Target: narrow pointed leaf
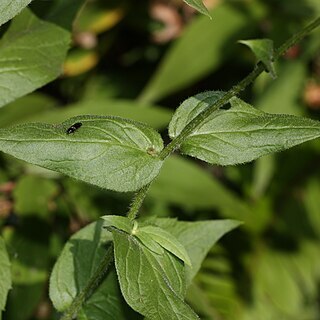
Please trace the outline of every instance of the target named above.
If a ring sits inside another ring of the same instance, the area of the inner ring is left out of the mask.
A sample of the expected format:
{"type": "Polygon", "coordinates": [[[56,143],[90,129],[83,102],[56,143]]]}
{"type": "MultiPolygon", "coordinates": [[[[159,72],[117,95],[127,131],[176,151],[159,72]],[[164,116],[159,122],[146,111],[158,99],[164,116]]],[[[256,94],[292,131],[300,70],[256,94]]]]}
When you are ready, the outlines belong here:
{"type": "Polygon", "coordinates": [[[148,248],[151,251],[157,254],[161,254],[160,255],[164,254],[164,250],[152,237],[152,236],[140,229],[135,234],[134,236],[140,240],[144,246],[148,248]]]}
{"type": "Polygon", "coordinates": [[[165,218],[166,219],[155,219],[155,225],[163,228],[175,236],[186,249],[191,260],[192,268],[186,265],[186,283],[187,287],[190,285],[193,278],[199,270],[202,263],[212,246],[225,234],[242,224],[238,221],[232,220],[211,220],[195,222],[188,222],[165,218]]]}
{"type": "Polygon", "coordinates": [[[26,7],[32,0],[21,0],[17,1],[7,0],[1,0],[0,7],[0,26],[11,19],[26,7]]]}
{"type": "Polygon", "coordinates": [[[165,249],[170,252],[183,261],[188,265],[191,267],[191,262],[187,252],[183,245],[171,234],[165,230],[161,228],[153,226],[145,226],[147,227],[142,227],[141,230],[149,234],[152,238],[154,240],[158,243],[165,249]]]}
{"type": "Polygon", "coordinates": [[[115,259],[115,263],[122,293],[128,304],[135,310],[151,320],[165,319],[176,320],[190,320],[199,318],[194,312],[183,300],[185,292],[184,267],[180,260],[176,258],[166,251],[163,255],[158,255],[149,250],[134,237],[118,230],[112,230],[114,241],[115,259]]]}
{"type": "Polygon", "coordinates": [[[131,221],[131,220],[126,217],[114,215],[107,215],[101,217],[104,221],[104,227],[108,227],[110,226],[115,227],[120,230],[124,231],[130,234],[132,230],[133,225],[131,221]]]}
{"type": "Polygon", "coordinates": [[[184,2],[188,4],[188,5],[192,7],[201,13],[211,18],[210,14],[206,7],[204,5],[202,0],[184,0],[184,2]]]}
{"type": "Polygon", "coordinates": [[[320,137],[320,122],[305,118],[288,115],[271,114],[265,113],[256,109],[237,98],[233,98],[231,102],[232,107],[228,110],[219,110],[193,132],[184,142],[181,146],[182,153],[198,158],[212,164],[225,165],[231,165],[249,162],[267,154],[284,150],[307,141],[320,137]]]}
{"type": "Polygon", "coordinates": [[[274,50],[273,41],[269,39],[256,39],[252,40],[242,40],[238,42],[241,43],[249,47],[255,55],[258,61],[261,61],[265,66],[268,72],[270,72],[271,77],[274,79],[276,78],[276,74],[273,63],[274,57],[274,50]]]}
{"type": "Polygon", "coordinates": [[[19,125],[6,129],[0,129],[0,150],[17,158],[42,167],[63,173],[74,178],[105,188],[123,192],[136,190],[149,183],[158,173],[163,162],[156,155],[163,148],[163,143],[159,134],[151,128],[145,125],[125,119],[113,117],[85,116],[79,116],[68,120],[59,125],[51,125],[38,123],[19,125]]]}
{"type": "Polygon", "coordinates": [[[38,18],[29,10],[25,9],[22,13],[17,16],[12,22],[8,30],[0,41],[0,107],[50,82],[60,75],[62,71],[62,65],[69,47],[70,36],[69,32],[51,23],[43,21],[38,18]]]}
{"type": "Polygon", "coordinates": [[[0,239],[0,320],[1,318],[1,311],[4,310],[6,303],[8,292],[10,290],[11,286],[11,267],[8,255],[4,241],[1,236],[0,239]]]}

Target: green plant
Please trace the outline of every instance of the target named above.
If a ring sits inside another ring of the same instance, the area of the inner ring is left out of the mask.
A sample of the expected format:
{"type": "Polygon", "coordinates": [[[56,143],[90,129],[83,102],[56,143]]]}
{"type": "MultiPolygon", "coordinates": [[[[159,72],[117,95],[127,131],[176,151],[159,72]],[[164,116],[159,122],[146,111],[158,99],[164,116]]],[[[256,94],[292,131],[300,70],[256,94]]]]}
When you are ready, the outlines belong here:
{"type": "MultiPolygon", "coordinates": [[[[186,99],[175,112],[169,124],[169,135],[172,141],[164,147],[162,137],[150,126],[120,117],[102,116],[75,116],[57,125],[38,123],[28,123],[0,129],[0,150],[17,158],[103,188],[120,192],[136,192],[126,217],[112,214],[106,215],[77,232],[66,244],[54,267],[50,280],[50,297],[56,309],[63,313],[62,319],[71,319],[77,316],[82,319],[127,319],[132,310],[125,310],[119,294],[118,281],[123,296],[127,304],[138,313],[150,319],[198,319],[197,315],[185,301],[185,295],[207,254],[220,237],[238,226],[240,222],[233,220],[212,220],[187,222],[169,218],[136,218],[152,183],[161,172],[161,168],[174,151],[214,164],[226,166],[245,163],[274,152],[283,150],[319,137],[320,126],[318,121],[290,115],[271,114],[256,109],[236,96],[265,71],[276,77],[273,62],[320,24],[320,17],[295,35],[274,52],[271,40],[246,41],[256,55],[259,62],[251,73],[229,91],[207,91],[186,99]],[[111,267],[114,259],[115,270],[111,267]]],[[[19,15],[6,31],[0,53],[8,68],[0,80],[2,85],[1,104],[5,104],[45,84],[57,77],[66,54],[70,35],[68,29],[75,13],[81,6],[82,2],[75,2],[70,5],[70,16],[61,20],[64,5],[58,2],[45,17],[54,23],[41,21],[27,8],[19,15]],[[30,37],[40,46],[46,37],[56,37],[43,45],[46,54],[28,55],[30,37]]],[[[9,260],[2,238],[0,246],[2,256],[3,281],[0,307],[4,307],[7,293],[11,285],[9,274],[9,260]]],[[[150,85],[140,99],[148,102],[156,94],[150,85]]],[[[1,24],[5,22],[31,1],[12,8],[12,15],[4,15],[1,24]]],[[[190,1],[196,7],[201,7],[202,1],[190,1]]],[[[134,313],[131,318],[140,316],[134,313]]]]}

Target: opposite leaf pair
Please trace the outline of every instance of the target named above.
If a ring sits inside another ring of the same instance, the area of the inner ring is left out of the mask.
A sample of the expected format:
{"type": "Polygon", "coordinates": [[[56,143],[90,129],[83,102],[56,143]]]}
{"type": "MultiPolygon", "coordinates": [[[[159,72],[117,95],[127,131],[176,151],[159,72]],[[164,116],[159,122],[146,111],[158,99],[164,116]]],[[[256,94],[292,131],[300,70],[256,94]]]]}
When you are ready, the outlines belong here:
{"type": "MultiPolygon", "coordinates": [[[[144,124],[117,117],[89,116],[79,116],[70,119],[59,125],[51,125],[38,123],[19,125],[6,129],[0,129],[0,150],[30,163],[63,173],[77,179],[105,188],[121,192],[134,191],[153,181],[159,173],[164,160],[161,154],[163,147],[163,141],[160,135],[153,129],[144,124]],[[76,123],[81,123],[82,127],[68,135],[68,130],[76,123]]],[[[212,112],[210,116],[199,124],[182,142],[180,146],[181,152],[205,161],[211,164],[226,165],[232,165],[248,162],[270,153],[283,150],[320,136],[320,126],[319,121],[287,115],[268,114],[256,109],[237,98],[233,98],[230,102],[231,107],[227,110],[222,109],[212,112]]],[[[183,102],[176,111],[169,125],[169,135],[173,139],[179,136],[185,127],[203,111],[213,106],[224,94],[223,92],[209,91],[192,97],[183,102]]]]}

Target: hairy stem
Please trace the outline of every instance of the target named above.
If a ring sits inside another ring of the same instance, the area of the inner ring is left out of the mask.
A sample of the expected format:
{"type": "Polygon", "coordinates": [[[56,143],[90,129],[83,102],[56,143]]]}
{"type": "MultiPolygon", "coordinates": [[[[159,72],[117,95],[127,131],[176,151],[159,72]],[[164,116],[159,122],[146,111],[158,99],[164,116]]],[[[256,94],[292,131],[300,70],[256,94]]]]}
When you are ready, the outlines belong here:
{"type": "MultiPolygon", "coordinates": [[[[264,65],[262,63],[258,63],[252,72],[247,76],[243,80],[233,87],[212,105],[203,111],[188,124],[177,137],[170,142],[161,152],[159,155],[160,159],[164,160],[172,153],[179,148],[181,144],[207,117],[227,103],[233,97],[237,95],[256,79],[265,69],[264,65]]],[[[290,38],[275,51],[274,58],[276,60],[282,55],[291,47],[300,41],[313,30],[320,25],[320,16],[290,38]]],[[[133,199],[131,207],[129,211],[128,216],[131,220],[135,219],[146,195],[150,185],[150,184],[137,191],[135,198],[133,199]]]]}
{"type": "Polygon", "coordinates": [[[127,216],[130,220],[134,220],[135,219],[142,204],[145,198],[150,187],[151,183],[149,183],[143,187],[136,193],[131,205],[128,213],[127,216]]]}
{"type": "MultiPolygon", "coordinates": [[[[230,99],[238,94],[256,79],[265,69],[263,64],[259,63],[249,75],[227,92],[211,106],[206,109],[202,112],[189,123],[176,138],[163,149],[159,156],[163,160],[164,160],[179,147],[186,137],[192,133],[198,125],[202,123],[209,115],[217,110],[227,103],[230,99]]],[[[71,320],[76,317],[83,304],[98,287],[103,281],[109,265],[113,259],[113,245],[111,245],[102,261],[100,263],[96,271],[89,281],[87,285],[74,300],[70,307],[62,317],[61,320],[71,320]]],[[[320,17],[319,17],[289,39],[275,51],[274,59],[276,60],[282,55],[291,47],[297,43],[314,29],[320,25],[320,17]]],[[[135,219],[151,185],[150,183],[142,188],[136,193],[127,216],[131,221],[135,219]]]]}
{"type": "Polygon", "coordinates": [[[99,286],[103,281],[108,270],[109,265],[113,260],[113,244],[111,243],[105,255],[101,261],[95,272],[85,287],[73,301],[71,305],[68,309],[63,315],[60,320],[70,320],[75,319],[83,304],[92,294],[99,286]]]}

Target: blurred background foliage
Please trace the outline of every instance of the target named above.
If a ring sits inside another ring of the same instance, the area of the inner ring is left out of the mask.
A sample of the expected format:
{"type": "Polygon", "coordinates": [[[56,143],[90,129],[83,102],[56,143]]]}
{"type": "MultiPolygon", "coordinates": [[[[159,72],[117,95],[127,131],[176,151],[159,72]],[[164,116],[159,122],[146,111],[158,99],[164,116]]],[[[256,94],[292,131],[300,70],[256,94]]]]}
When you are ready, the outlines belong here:
{"type": "MultiPolygon", "coordinates": [[[[183,100],[192,95],[205,90],[227,90],[250,72],[255,63],[252,52],[236,40],[255,38],[272,38],[276,47],[310,20],[320,14],[320,2],[316,0],[205,0],[213,20],[197,13],[180,0],[120,1],[90,0],[77,17],[73,29],[73,41],[60,78],[41,89],[0,109],[0,127],[23,122],[58,122],[74,115],[85,114],[117,115],[147,123],[159,130],[168,142],[166,127],[174,111],[183,100]]],[[[217,167],[176,155],[169,159],[152,187],[141,212],[141,216],[177,217],[182,220],[196,220],[230,218],[242,220],[244,224],[226,237],[209,254],[188,293],[188,301],[203,319],[236,320],[320,320],[320,141],[314,141],[281,153],[262,158],[253,163],[234,167],[217,167]]],[[[2,154],[0,158],[0,227],[11,255],[14,287],[10,292],[4,320],[57,319],[48,298],[47,287],[49,273],[65,242],[74,232],[105,214],[125,214],[133,194],[121,194],[103,190],[24,163],[2,154]]],[[[317,30],[299,44],[290,49],[276,64],[278,78],[274,81],[266,74],[261,75],[241,97],[266,112],[302,115],[316,119],[320,119],[320,30],[317,30]]],[[[40,17],[44,17],[57,0],[50,1],[34,0],[30,8],[40,17]]]]}

